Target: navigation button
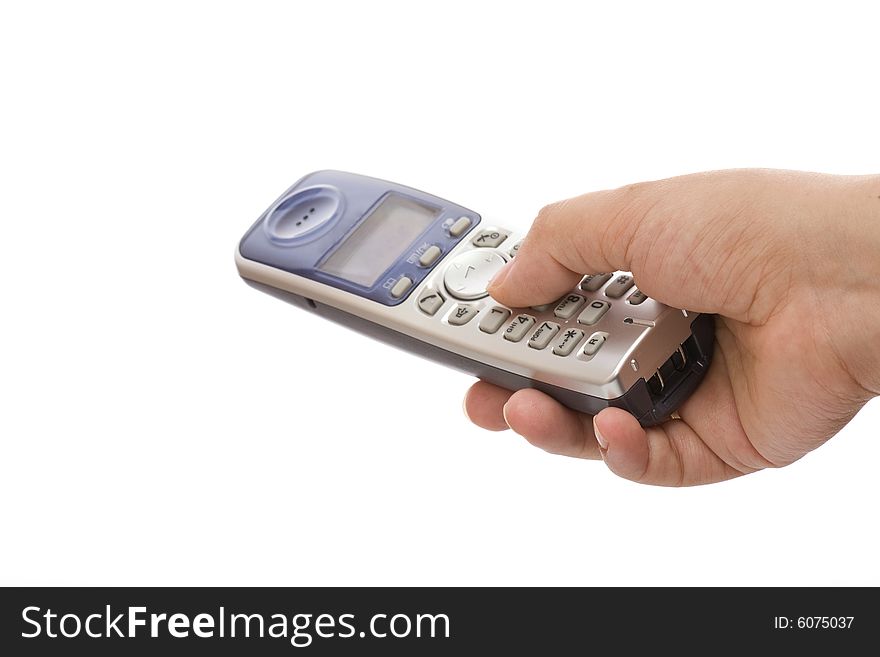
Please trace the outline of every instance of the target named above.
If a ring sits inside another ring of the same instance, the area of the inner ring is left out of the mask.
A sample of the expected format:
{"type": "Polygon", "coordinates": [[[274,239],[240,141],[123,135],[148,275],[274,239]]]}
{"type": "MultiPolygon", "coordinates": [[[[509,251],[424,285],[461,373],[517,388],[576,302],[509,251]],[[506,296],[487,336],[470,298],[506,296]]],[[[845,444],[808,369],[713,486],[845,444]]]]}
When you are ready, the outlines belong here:
{"type": "Polygon", "coordinates": [[[413,286],[413,282],[410,278],[403,276],[395,283],[390,292],[391,296],[395,298],[400,298],[413,286]]]}
{"type": "Polygon", "coordinates": [[[520,240],[510,249],[509,254],[511,258],[515,257],[517,255],[522,243],[522,240],[520,240]]]}
{"type": "Polygon", "coordinates": [[[420,293],[417,303],[420,309],[427,314],[433,316],[443,304],[445,300],[439,291],[429,288],[427,288],[420,293]]]}
{"type": "Polygon", "coordinates": [[[450,235],[454,237],[458,237],[464,233],[471,225],[471,219],[463,216],[456,220],[449,229],[450,235]]]}
{"type": "Polygon", "coordinates": [[[448,317],[449,324],[456,326],[462,326],[466,324],[478,314],[478,310],[474,306],[462,304],[458,304],[453,310],[448,317]]]}
{"type": "Polygon", "coordinates": [[[529,347],[540,350],[545,348],[559,331],[561,327],[557,324],[548,322],[543,322],[535,331],[532,335],[528,343],[529,347]]]}
{"type": "Polygon", "coordinates": [[[492,278],[506,263],[504,257],[496,251],[484,251],[480,249],[472,249],[458,255],[451,261],[444,274],[444,283],[449,293],[456,298],[464,300],[474,300],[488,296],[487,285],[492,278]]]}
{"type": "Polygon", "coordinates": [[[518,342],[524,337],[535,323],[535,318],[524,314],[516,317],[507,327],[504,334],[504,338],[509,341],[518,342]]]}
{"type": "Polygon", "coordinates": [[[497,332],[510,316],[512,311],[499,306],[494,306],[484,315],[479,324],[479,328],[484,332],[492,334],[497,332]]]}

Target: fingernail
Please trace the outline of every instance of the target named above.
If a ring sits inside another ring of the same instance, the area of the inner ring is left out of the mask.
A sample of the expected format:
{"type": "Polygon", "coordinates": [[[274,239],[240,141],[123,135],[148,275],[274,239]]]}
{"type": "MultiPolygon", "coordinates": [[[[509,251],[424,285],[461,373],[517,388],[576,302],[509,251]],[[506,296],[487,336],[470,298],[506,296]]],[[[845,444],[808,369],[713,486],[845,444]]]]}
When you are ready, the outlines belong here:
{"type": "Polygon", "coordinates": [[[499,270],[495,274],[490,280],[487,286],[487,290],[501,285],[508,276],[513,266],[515,261],[512,260],[505,265],[499,270]]]}
{"type": "Polygon", "coordinates": [[[505,403],[502,408],[502,414],[505,422],[510,428],[510,423],[507,417],[507,408],[508,404],[506,403],[505,403]]]}
{"type": "Polygon", "coordinates": [[[593,420],[593,424],[595,436],[600,448],[603,450],[607,450],[608,444],[607,440],[603,437],[598,427],[596,422],[596,418],[594,416],[593,420]]]}
{"type": "Polygon", "coordinates": [[[467,397],[465,394],[465,396],[462,400],[462,411],[467,419],[471,422],[471,419],[468,413],[467,408],[467,397]]]}

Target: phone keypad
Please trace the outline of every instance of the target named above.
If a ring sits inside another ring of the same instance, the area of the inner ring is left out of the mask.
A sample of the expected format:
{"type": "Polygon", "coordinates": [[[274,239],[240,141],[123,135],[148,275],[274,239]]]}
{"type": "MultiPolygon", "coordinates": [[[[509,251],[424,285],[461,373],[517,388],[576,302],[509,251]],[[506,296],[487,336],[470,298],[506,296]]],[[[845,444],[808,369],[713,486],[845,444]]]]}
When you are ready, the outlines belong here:
{"type": "MultiPolygon", "coordinates": [[[[467,340],[497,340],[507,344],[515,360],[517,352],[528,367],[541,369],[540,359],[569,358],[573,368],[610,366],[611,361],[598,355],[619,330],[621,340],[632,335],[632,317],[648,322],[659,315],[658,304],[637,288],[630,272],[605,272],[584,276],[573,290],[552,302],[521,309],[502,306],[489,297],[485,289],[490,278],[506,262],[516,256],[522,240],[514,240],[510,231],[492,227],[478,227],[468,238],[467,247],[452,257],[444,270],[419,293],[416,302],[424,315],[439,317],[467,340]],[[609,314],[615,301],[628,310],[609,314]],[[614,328],[617,322],[622,323],[619,329],[614,328]]],[[[421,256],[427,261],[442,257],[429,248],[421,256]]]]}
{"type": "Polygon", "coordinates": [[[520,342],[536,322],[535,318],[529,315],[522,314],[515,317],[505,330],[504,337],[507,340],[513,342],[520,342]]]}
{"type": "MultiPolygon", "coordinates": [[[[481,333],[489,335],[500,334],[508,343],[520,343],[532,350],[553,352],[551,357],[572,357],[585,364],[590,362],[609,340],[612,334],[605,316],[611,310],[614,299],[624,299],[627,306],[640,306],[650,299],[636,287],[630,273],[603,273],[584,277],[576,290],[551,303],[531,307],[538,316],[525,313],[516,314],[515,310],[485,301],[457,304],[444,316],[450,325],[458,327],[467,324],[479,314],[478,328],[481,333]],[[603,329],[590,333],[587,328],[601,323],[603,329]],[[592,294],[582,293],[589,290],[592,294]]],[[[446,297],[433,287],[427,287],[418,297],[419,308],[428,315],[435,315],[446,301],[446,297]]],[[[474,257],[491,257],[494,253],[473,248],[474,257]]],[[[487,233],[494,234],[496,230],[492,229],[487,233]]]]}

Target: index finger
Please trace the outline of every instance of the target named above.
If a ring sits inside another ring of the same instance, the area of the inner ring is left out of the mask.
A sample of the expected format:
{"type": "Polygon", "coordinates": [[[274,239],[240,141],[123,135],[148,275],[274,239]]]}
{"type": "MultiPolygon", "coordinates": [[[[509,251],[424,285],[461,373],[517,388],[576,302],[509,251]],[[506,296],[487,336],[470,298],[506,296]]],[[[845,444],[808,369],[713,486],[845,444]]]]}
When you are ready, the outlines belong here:
{"type": "Polygon", "coordinates": [[[517,307],[524,307],[552,302],[572,287],[583,274],[629,269],[626,246],[631,240],[637,223],[638,211],[624,189],[591,193],[547,206],[541,210],[524,241],[516,258],[506,265],[490,283],[489,292],[498,302],[517,307]]]}

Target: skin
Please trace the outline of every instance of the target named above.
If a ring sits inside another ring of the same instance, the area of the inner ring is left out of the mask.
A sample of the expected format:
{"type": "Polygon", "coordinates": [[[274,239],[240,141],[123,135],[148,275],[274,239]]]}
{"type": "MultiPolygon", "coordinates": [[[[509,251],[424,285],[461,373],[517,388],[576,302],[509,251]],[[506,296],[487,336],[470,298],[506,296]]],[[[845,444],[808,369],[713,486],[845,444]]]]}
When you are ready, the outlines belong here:
{"type": "Polygon", "coordinates": [[[716,347],[713,363],[703,383],[679,410],[680,417],[646,430],[627,412],[609,407],[593,417],[572,411],[541,392],[526,389],[514,393],[482,381],[473,385],[465,397],[465,411],[472,422],[488,430],[512,429],[536,446],[555,454],[602,460],[615,474],[640,483],[670,486],[707,484],[795,461],[836,434],[870,398],[880,394],[880,176],[837,176],[776,170],[733,170],[696,174],[588,194],[544,207],[537,217],[516,258],[496,275],[489,287],[490,295],[505,306],[524,307],[553,302],[574,286],[583,274],[619,270],[632,271],[638,287],[651,297],[674,307],[716,315],[716,347]]]}

